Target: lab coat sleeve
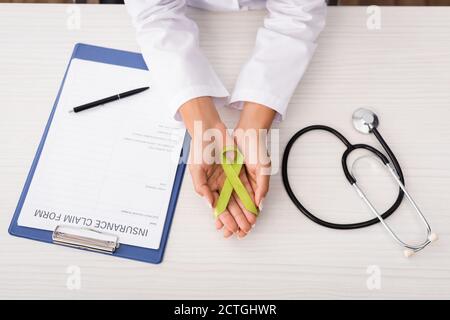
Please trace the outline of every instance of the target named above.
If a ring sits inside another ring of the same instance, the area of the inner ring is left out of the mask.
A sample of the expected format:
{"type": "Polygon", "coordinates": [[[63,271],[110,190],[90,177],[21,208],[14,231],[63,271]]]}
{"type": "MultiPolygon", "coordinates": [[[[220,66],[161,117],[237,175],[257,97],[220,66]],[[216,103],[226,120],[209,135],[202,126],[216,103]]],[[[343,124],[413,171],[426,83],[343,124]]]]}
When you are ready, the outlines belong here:
{"type": "Polygon", "coordinates": [[[198,26],[185,15],[186,4],[184,0],[129,0],[124,2],[137,30],[137,39],[149,70],[150,82],[151,89],[159,99],[161,103],[175,119],[180,120],[178,110],[181,105],[191,99],[202,96],[210,96],[216,99],[216,104],[225,104],[229,94],[199,48],[198,26]]]}
{"type": "Polygon", "coordinates": [[[284,118],[289,101],[308,65],[316,48],[316,40],[325,25],[326,13],[326,4],[324,0],[268,0],[266,5],[269,13],[264,20],[264,26],[258,30],[255,47],[251,56],[244,65],[238,78],[230,100],[230,106],[240,109],[244,101],[255,102],[269,107],[277,111],[277,119],[284,118]]]}

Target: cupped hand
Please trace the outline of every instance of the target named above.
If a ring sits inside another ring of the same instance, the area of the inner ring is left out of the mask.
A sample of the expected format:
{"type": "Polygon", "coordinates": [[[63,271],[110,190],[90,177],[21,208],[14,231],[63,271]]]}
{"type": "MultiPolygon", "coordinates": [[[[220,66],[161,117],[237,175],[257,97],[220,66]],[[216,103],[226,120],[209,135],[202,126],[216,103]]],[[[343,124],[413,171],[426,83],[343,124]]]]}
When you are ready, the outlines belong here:
{"type": "MultiPolygon", "coordinates": [[[[221,121],[219,116],[215,108],[211,97],[199,97],[186,102],[179,110],[187,129],[191,136],[191,144],[189,160],[189,169],[196,192],[205,199],[209,207],[215,207],[221,189],[226,178],[225,174],[220,163],[220,154],[224,147],[228,145],[234,146],[235,142],[227,133],[227,129],[221,121]]],[[[256,220],[255,216],[244,208],[235,195],[232,195],[226,210],[216,219],[216,229],[224,229],[224,236],[228,238],[233,234],[237,234],[241,238],[245,236],[250,231],[256,220]]],[[[240,178],[252,198],[254,197],[252,188],[247,176],[245,169],[241,169],[240,178]]]]}
{"type": "MultiPolygon", "coordinates": [[[[249,102],[245,102],[240,119],[233,133],[233,137],[237,146],[244,157],[244,165],[241,170],[241,174],[245,173],[241,179],[247,190],[253,190],[249,193],[260,212],[263,208],[263,202],[269,189],[271,170],[271,160],[267,148],[267,141],[268,133],[275,115],[275,111],[263,105],[249,102]]],[[[233,194],[234,200],[231,206],[238,205],[252,224],[253,227],[256,222],[256,216],[246,210],[242,203],[235,193],[233,194]]],[[[232,230],[227,230],[226,224],[224,234],[231,234],[232,230]]],[[[216,224],[219,229],[223,226],[219,220],[216,224]]]]}
{"type": "Polygon", "coordinates": [[[269,189],[271,169],[271,162],[268,154],[266,145],[262,142],[263,138],[257,138],[254,143],[249,143],[239,132],[241,131],[235,131],[235,141],[244,156],[244,169],[245,169],[248,182],[254,193],[254,202],[261,212],[263,206],[263,202],[269,189]]]}
{"type": "Polygon", "coordinates": [[[263,207],[263,202],[269,189],[271,170],[271,160],[267,148],[267,141],[268,133],[275,115],[275,111],[265,106],[247,101],[244,105],[239,122],[233,133],[235,141],[240,150],[244,156],[244,162],[249,182],[254,192],[254,197],[255,203],[261,211],[263,207]]]}
{"type": "MultiPolygon", "coordinates": [[[[219,197],[220,191],[226,179],[226,176],[218,159],[214,159],[214,161],[203,161],[200,163],[193,158],[195,141],[191,141],[191,150],[189,162],[189,169],[196,193],[204,198],[208,206],[212,209],[216,204],[219,197]]],[[[245,237],[256,221],[256,217],[251,212],[247,211],[234,192],[225,211],[216,219],[216,229],[224,229],[224,236],[227,238],[234,234],[241,238],[245,237]]],[[[239,175],[240,178],[253,200],[254,200],[253,190],[247,177],[247,173],[243,167],[239,175]]],[[[215,149],[223,150],[222,144],[215,149]]],[[[229,141],[233,141],[231,138],[229,141]]]]}

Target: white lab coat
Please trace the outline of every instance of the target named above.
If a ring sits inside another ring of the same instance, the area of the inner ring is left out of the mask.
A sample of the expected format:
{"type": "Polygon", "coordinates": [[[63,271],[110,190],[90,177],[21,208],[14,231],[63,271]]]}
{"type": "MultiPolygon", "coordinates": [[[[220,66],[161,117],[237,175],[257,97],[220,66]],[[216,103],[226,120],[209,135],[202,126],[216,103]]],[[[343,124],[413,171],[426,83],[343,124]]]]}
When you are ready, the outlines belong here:
{"type": "Polygon", "coordinates": [[[227,105],[240,109],[245,100],[265,105],[277,111],[277,118],[284,117],[290,98],[307,67],[316,47],[316,39],[325,25],[326,11],[326,2],[322,0],[187,0],[187,5],[205,9],[226,11],[267,8],[269,13],[264,20],[264,26],[258,30],[255,48],[247,61],[243,66],[231,96],[227,91],[199,48],[198,28],[194,21],[185,16],[186,0],[126,0],[126,5],[137,31],[137,37],[145,60],[151,72],[153,90],[176,119],[180,119],[178,110],[181,105],[191,99],[202,96],[214,97],[216,105],[227,105]]]}

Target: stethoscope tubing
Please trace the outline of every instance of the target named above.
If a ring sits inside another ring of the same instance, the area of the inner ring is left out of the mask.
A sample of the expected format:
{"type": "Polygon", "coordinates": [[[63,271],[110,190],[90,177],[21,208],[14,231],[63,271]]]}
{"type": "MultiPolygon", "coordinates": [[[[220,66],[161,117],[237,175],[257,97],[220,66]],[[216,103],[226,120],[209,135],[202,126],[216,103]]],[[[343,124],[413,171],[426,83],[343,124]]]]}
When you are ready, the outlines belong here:
{"type": "MultiPolygon", "coordinates": [[[[350,153],[357,149],[364,149],[369,151],[376,155],[385,165],[390,161],[378,150],[368,145],[362,144],[353,145],[338,131],[328,126],[322,125],[311,125],[300,130],[292,136],[287,144],[283,154],[281,169],[282,180],[287,193],[291,200],[300,211],[311,220],[318,224],[328,228],[343,230],[355,229],[367,227],[381,222],[378,217],[368,220],[360,222],[343,224],[326,221],[317,217],[306,208],[302,204],[295,195],[291,187],[288,176],[288,163],[290,151],[297,140],[302,136],[308,132],[317,130],[329,132],[340,140],[346,147],[341,160],[344,173],[347,179],[351,185],[355,184],[356,180],[351,174],[347,165],[347,158],[350,153]]],[[[405,180],[399,164],[396,158],[387,144],[375,127],[372,132],[388,155],[400,181],[404,184],[405,180]]],[[[395,202],[380,216],[384,220],[394,213],[396,209],[400,206],[404,196],[404,191],[400,188],[395,202]]]]}

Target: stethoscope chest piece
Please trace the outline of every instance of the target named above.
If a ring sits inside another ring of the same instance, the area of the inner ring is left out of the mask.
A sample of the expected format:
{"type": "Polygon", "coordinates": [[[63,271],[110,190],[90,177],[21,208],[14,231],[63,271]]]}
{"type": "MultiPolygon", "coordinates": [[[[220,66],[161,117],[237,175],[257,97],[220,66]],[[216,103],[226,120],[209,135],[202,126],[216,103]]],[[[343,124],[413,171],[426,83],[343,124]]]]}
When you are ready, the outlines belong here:
{"type": "Polygon", "coordinates": [[[377,115],[372,111],[368,109],[362,108],[358,108],[360,109],[355,110],[352,116],[353,125],[356,130],[364,134],[368,134],[372,132],[373,130],[377,128],[379,123],[377,115]]]}
{"type": "Polygon", "coordinates": [[[404,255],[408,257],[421,250],[431,243],[437,240],[438,236],[432,232],[430,225],[421,211],[408,192],[405,186],[405,180],[399,163],[394,154],[377,129],[379,122],[377,115],[369,109],[360,108],[354,112],[352,118],[353,124],[356,130],[364,134],[373,133],[383,148],[387,155],[386,157],[382,152],[371,146],[364,144],[352,144],[340,133],[336,130],[330,127],[321,125],[315,125],[304,128],[298,131],[289,141],[284,152],[281,166],[283,183],[288,194],[291,199],[300,211],[310,219],[319,224],[326,227],[336,229],[353,229],[366,227],[380,222],[395,241],[399,244],[404,247],[404,255]],[[347,224],[339,224],[326,221],[318,218],[302,205],[295,195],[290,185],[287,170],[289,154],[292,147],[296,140],[306,133],[315,130],[321,130],[333,134],[347,147],[342,156],[342,166],[344,174],[346,178],[366,205],[375,216],[373,219],[357,223],[347,224]],[[396,200],[392,206],[383,213],[379,213],[374,207],[362,190],[360,189],[352,172],[347,165],[347,159],[350,153],[357,149],[364,149],[380,160],[389,172],[399,186],[399,192],[396,200]],[[426,239],[422,243],[415,245],[409,244],[401,240],[393,231],[385,221],[401,204],[405,195],[406,197],[425,226],[427,233],[426,239]]]}

